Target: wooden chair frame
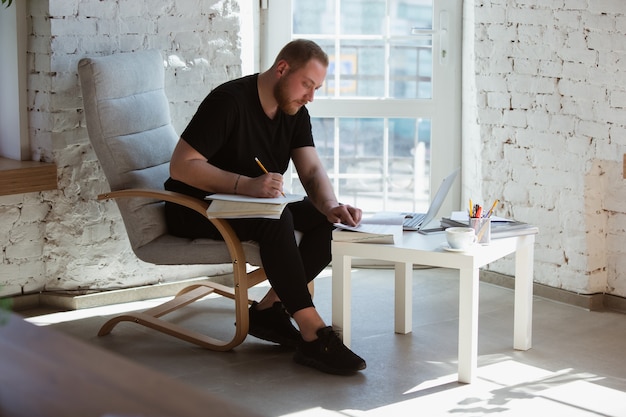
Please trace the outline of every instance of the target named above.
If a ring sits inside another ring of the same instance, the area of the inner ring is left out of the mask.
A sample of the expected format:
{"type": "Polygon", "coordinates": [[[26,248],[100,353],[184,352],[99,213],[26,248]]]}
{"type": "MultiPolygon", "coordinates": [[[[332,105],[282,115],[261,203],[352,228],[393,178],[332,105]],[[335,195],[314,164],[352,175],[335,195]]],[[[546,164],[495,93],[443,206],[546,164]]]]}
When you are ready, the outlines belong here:
{"type": "Polygon", "coordinates": [[[162,304],[142,312],[132,312],[123,314],[110,319],[101,327],[98,336],[108,335],[118,323],[125,321],[133,322],[211,350],[220,351],[228,351],[242,343],[248,334],[249,324],[249,318],[248,307],[251,302],[248,297],[248,289],[266,280],[265,270],[261,267],[248,273],[246,258],[241,242],[228,222],[223,219],[209,218],[206,211],[208,203],[183,194],[164,190],[138,189],[126,189],[105,193],[98,196],[99,200],[142,197],[175,203],[194,210],[204,216],[215,225],[222,236],[230,254],[232,263],[234,284],[232,288],[218,283],[210,283],[194,284],[184,288],[172,299],[162,304]],[[165,315],[188,305],[214,292],[235,300],[235,332],[233,338],[227,341],[216,339],[161,319],[165,315]]]}

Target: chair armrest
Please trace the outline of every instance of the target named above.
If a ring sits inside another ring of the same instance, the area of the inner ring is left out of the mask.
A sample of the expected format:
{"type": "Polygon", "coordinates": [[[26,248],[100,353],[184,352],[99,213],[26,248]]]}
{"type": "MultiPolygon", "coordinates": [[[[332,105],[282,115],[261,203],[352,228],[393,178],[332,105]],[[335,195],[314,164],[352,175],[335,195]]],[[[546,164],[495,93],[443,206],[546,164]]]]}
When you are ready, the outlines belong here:
{"type": "Polygon", "coordinates": [[[148,189],[143,189],[137,188],[135,189],[128,189],[112,191],[98,195],[98,200],[121,198],[134,198],[139,197],[148,198],[175,203],[194,210],[207,218],[217,228],[225,242],[233,259],[246,259],[241,242],[227,220],[216,218],[209,218],[206,211],[209,205],[209,203],[184,194],[166,190],[148,189]]]}
{"type": "Polygon", "coordinates": [[[209,203],[187,195],[180,193],[165,190],[147,189],[128,189],[112,191],[98,195],[98,199],[101,200],[115,198],[130,198],[135,197],[152,198],[158,200],[166,201],[178,204],[194,210],[206,217],[207,216],[206,211],[209,205],[209,203]]]}

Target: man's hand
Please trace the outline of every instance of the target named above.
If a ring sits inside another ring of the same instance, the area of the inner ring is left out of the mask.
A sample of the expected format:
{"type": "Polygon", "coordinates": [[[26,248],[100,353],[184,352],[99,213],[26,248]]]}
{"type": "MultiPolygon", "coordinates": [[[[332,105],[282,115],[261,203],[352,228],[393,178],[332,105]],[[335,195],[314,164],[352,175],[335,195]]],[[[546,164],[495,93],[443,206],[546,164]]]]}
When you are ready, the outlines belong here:
{"type": "Polygon", "coordinates": [[[262,185],[260,193],[261,193],[260,197],[268,197],[273,198],[280,197],[283,193],[283,177],[281,174],[272,172],[259,177],[261,181],[262,185]]]}
{"type": "Polygon", "coordinates": [[[275,198],[281,196],[283,191],[283,176],[278,173],[268,173],[255,178],[251,178],[242,176],[239,184],[238,193],[255,197],[268,198],[275,198]]]}
{"type": "Polygon", "coordinates": [[[327,213],[327,219],[332,223],[342,223],[351,226],[356,226],[360,223],[362,216],[362,210],[348,205],[343,205],[339,204],[339,205],[332,207],[327,213]]]}

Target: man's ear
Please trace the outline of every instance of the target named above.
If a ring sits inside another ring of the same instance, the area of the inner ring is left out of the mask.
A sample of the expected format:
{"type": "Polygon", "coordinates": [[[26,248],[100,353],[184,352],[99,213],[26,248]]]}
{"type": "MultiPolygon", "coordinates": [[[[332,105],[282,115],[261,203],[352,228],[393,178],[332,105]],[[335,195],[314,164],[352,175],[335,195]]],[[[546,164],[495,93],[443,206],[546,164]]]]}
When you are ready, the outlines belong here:
{"type": "Polygon", "coordinates": [[[289,69],[289,66],[287,62],[283,60],[279,61],[276,67],[277,74],[281,76],[286,75],[289,69]]]}

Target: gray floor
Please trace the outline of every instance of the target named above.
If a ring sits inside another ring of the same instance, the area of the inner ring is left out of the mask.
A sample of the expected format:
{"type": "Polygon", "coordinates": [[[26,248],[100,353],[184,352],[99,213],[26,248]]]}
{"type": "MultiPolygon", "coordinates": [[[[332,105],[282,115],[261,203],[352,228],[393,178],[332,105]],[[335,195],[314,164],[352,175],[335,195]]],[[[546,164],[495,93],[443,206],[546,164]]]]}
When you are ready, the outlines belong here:
{"type": "MultiPolygon", "coordinates": [[[[524,352],[512,350],[513,291],[481,282],[480,297],[478,380],[472,384],[456,383],[458,316],[458,279],[454,272],[444,269],[416,270],[414,274],[413,333],[406,335],[393,334],[393,272],[385,269],[358,269],[353,274],[353,350],[367,360],[368,368],[357,376],[343,377],[327,375],[294,363],[290,351],[251,337],[232,352],[222,353],[207,351],[131,323],[120,323],[109,336],[98,338],[95,334],[111,310],[103,308],[34,316],[30,320],[38,324],[47,325],[129,358],[200,388],[227,398],[239,398],[245,406],[268,416],[482,416],[486,415],[509,416],[626,416],[626,316],[612,312],[593,312],[535,297],[533,311],[533,349],[524,352]]],[[[197,303],[184,313],[171,315],[174,321],[185,321],[191,328],[232,332],[231,303],[220,299],[208,299],[197,303]]],[[[331,322],[329,270],[316,279],[315,301],[324,318],[331,322]]],[[[151,303],[135,303],[124,308],[145,308],[151,303]]],[[[253,290],[260,296],[266,287],[253,290]]]]}

